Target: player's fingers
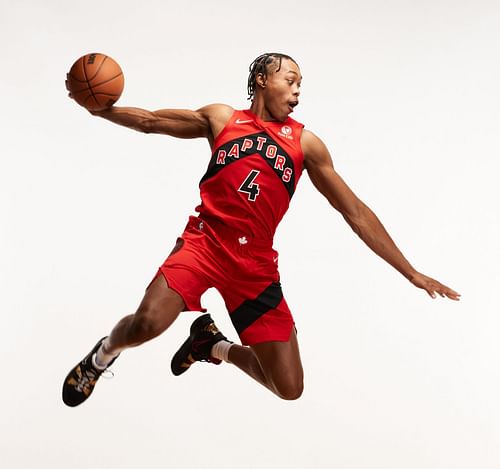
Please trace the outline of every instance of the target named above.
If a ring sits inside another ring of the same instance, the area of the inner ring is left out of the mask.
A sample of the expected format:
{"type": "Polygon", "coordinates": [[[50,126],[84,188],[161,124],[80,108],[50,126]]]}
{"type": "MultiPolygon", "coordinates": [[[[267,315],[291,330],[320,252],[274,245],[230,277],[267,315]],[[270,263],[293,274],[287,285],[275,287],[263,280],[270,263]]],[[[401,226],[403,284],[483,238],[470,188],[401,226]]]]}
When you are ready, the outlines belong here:
{"type": "Polygon", "coordinates": [[[440,288],[439,292],[442,297],[447,297],[451,299],[457,299],[461,296],[460,295],[459,293],[444,285],[440,284],[440,288]]]}
{"type": "Polygon", "coordinates": [[[417,277],[411,280],[416,286],[425,290],[431,298],[435,299],[438,295],[444,298],[446,297],[455,300],[459,300],[461,295],[457,292],[446,286],[442,284],[436,280],[429,277],[424,276],[420,276],[420,278],[417,277]]]}
{"type": "Polygon", "coordinates": [[[439,285],[435,290],[440,296],[444,298],[446,297],[455,300],[459,300],[460,296],[460,294],[449,288],[441,284],[439,284],[439,285]]]}
{"type": "Polygon", "coordinates": [[[445,297],[445,292],[449,289],[437,281],[431,281],[428,287],[428,288],[432,293],[432,298],[436,298],[436,294],[443,298],[445,297]]]}
{"type": "Polygon", "coordinates": [[[450,290],[445,293],[448,298],[456,301],[460,300],[461,295],[459,293],[452,291],[454,290],[450,290]]]}
{"type": "Polygon", "coordinates": [[[66,75],[67,79],[65,81],[65,86],[68,92],[68,96],[70,99],[74,99],[73,95],[72,94],[68,84],[68,80],[69,74],[66,75]]]}
{"type": "Polygon", "coordinates": [[[428,294],[432,299],[435,299],[436,297],[434,290],[435,289],[428,288],[424,288],[428,294]]]}

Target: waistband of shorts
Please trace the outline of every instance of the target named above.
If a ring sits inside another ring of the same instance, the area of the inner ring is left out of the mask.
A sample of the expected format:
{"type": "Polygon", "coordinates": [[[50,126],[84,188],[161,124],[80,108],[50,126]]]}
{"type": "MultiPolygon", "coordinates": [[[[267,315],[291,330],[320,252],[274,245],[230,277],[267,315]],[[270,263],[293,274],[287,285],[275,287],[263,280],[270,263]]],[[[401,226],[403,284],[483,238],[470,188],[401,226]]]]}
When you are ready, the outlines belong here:
{"type": "Polygon", "coordinates": [[[238,229],[226,225],[214,218],[190,216],[187,226],[189,227],[193,227],[201,231],[207,232],[224,243],[229,243],[243,247],[263,249],[272,249],[273,245],[273,239],[259,238],[250,235],[238,229]]]}

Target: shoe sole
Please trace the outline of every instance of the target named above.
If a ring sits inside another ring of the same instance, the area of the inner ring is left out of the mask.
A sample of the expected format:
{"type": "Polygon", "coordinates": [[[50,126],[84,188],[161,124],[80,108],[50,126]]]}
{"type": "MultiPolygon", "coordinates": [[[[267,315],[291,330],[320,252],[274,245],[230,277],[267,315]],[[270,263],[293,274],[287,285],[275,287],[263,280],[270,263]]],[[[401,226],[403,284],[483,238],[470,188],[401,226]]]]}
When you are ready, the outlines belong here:
{"type": "Polygon", "coordinates": [[[191,364],[186,366],[187,362],[189,356],[191,351],[192,341],[191,337],[188,337],[173,357],[171,361],[171,370],[174,375],[178,376],[182,374],[190,368],[191,364]]]}

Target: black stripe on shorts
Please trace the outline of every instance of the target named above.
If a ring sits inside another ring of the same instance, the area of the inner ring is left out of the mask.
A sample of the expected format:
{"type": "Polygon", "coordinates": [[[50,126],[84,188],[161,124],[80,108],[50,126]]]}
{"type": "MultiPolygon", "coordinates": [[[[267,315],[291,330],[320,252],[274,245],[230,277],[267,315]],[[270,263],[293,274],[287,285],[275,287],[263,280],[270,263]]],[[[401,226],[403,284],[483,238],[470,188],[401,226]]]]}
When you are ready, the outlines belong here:
{"type": "Polygon", "coordinates": [[[240,334],[248,327],[269,311],[276,308],[283,299],[283,295],[280,282],[273,282],[256,298],[252,300],[245,300],[240,306],[230,313],[230,317],[237,332],[240,334]]]}

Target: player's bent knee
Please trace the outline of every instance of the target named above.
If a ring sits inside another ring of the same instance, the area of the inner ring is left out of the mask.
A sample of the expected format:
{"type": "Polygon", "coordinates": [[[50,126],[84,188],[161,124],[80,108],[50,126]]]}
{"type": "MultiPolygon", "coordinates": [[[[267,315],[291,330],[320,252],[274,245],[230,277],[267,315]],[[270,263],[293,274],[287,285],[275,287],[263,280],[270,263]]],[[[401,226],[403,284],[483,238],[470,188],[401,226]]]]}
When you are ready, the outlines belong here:
{"type": "Polygon", "coordinates": [[[150,311],[139,310],[135,315],[128,332],[134,342],[144,342],[153,338],[162,333],[164,329],[161,323],[156,319],[157,315],[150,311]]]}
{"type": "Polygon", "coordinates": [[[277,395],[281,398],[285,400],[296,400],[300,398],[303,392],[304,387],[303,386],[303,382],[297,382],[291,383],[277,387],[277,395]]]}

